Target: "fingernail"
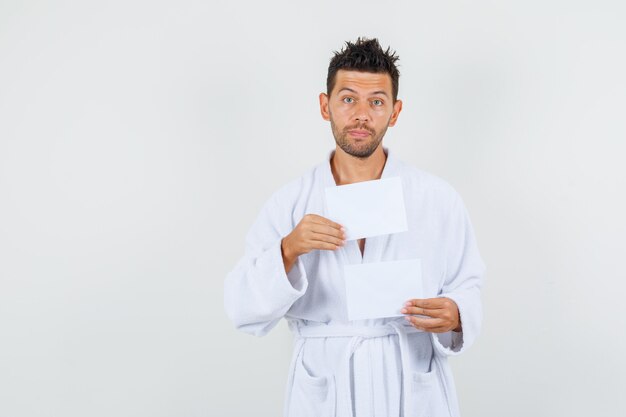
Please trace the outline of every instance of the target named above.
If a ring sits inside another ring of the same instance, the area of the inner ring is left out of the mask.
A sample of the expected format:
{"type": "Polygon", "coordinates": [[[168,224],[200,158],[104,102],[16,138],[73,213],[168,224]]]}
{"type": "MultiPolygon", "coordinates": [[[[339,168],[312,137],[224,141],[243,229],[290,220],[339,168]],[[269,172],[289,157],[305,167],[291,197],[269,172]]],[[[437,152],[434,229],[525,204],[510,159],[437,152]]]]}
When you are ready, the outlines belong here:
{"type": "Polygon", "coordinates": [[[405,320],[410,321],[410,317],[409,316],[405,316],[405,320]]]}
{"type": "Polygon", "coordinates": [[[411,302],[407,302],[406,301],[405,306],[410,306],[413,304],[411,302]]]}
{"type": "Polygon", "coordinates": [[[401,309],[401,313],[407,313],[407,309],[406,308],[402,308],[404,309],[401,309]]]}

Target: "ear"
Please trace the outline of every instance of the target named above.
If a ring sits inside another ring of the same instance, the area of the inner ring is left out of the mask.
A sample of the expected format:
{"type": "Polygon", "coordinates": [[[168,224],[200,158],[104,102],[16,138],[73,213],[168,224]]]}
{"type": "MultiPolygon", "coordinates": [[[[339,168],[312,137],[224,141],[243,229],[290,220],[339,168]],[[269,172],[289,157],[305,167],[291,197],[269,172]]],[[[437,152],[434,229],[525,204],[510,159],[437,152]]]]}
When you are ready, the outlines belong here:
{"type": "Polygon", "coordinates": [[[393,111],[390,119],[389,126],[394,126],[396,123],[398,117],[402,109],[402,101],[398,100],[394,103],[393,107],[393,111]]]}
{"type": "Polygon", "coordinates": [[[329,121],[330,119],[330,115],[328,106],[329,104],[329,100],[328,95],[324,93],[320,93],[319,98],[320,109],[321,115],[324,120],[329,121]]]}

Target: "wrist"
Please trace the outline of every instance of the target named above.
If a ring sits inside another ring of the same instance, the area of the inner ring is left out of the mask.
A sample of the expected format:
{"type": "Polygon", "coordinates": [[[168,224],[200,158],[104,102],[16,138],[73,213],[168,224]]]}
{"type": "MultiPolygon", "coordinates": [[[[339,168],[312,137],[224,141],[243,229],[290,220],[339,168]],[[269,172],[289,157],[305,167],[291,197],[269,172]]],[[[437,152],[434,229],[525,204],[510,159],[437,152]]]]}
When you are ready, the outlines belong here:
{"type": "Polygon", "coordinates": [[[290,264],[294,263],[297,256],[293,252],[289,244],[288,237],[284,237],[281,242],[281,251],[283,258],[284,261],[290,264]]]}
{"type": "Polygon", "coordinates": [[[457,332],[462,332],[462,325],[460,321],[460,319],[457,326],[457,327],[452,330],[453,331],[459,333],[457,332]]]}

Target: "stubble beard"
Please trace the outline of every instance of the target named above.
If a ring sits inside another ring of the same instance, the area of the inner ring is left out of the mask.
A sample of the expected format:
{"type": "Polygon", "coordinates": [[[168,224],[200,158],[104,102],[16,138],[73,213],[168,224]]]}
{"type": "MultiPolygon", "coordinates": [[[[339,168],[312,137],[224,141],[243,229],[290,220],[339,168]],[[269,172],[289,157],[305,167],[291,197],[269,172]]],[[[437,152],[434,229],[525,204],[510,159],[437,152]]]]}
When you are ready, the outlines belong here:
{"type": "Polygon", "coordinates": [[[331,115],[330,119],[331,127],[336,143],[343,151],[350,155],[360,159],[365,159],[372,155],[382,141],[388,127],[388,122],[380,133],[362,123],[349,126],[347,126],[341,130],[335,124],[331,115]],[[371,133],[369,141],[358,143],[351,141],[348,137],[348,131],[354,129],[367,130],[371,133]]]}

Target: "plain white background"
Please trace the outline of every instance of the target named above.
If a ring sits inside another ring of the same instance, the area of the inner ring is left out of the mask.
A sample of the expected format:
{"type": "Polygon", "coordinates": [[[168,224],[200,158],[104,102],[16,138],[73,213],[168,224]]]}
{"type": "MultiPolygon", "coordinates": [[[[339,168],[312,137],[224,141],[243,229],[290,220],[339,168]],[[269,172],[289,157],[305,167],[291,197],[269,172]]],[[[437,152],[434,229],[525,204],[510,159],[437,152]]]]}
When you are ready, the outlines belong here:
{"type": "Polygon", "coordinates": [[[292,341],[284,323],[263,339],[237,333],[223,312],[223,279],[243,253],[245,235],[263,202],[280,186],[321,161],[334,146],[329,125],[320,118],[316,95],[325,89],[326,69],[333,51],[360,35],[377,37],[400,54],[400,96],[405,102],[397,126],[389,130],[384,142],[401,160],[445,178],[461,193],[470,212],[488,272],[484,296],[484,330],[473,349],[452,361],[463,416],[624,416],[625,333],[625,211],[626,8],[620,1],[345,1],[341,2],[111,1],[0,1],[0,417],[78,416],[280,416],[292,341]]]}

